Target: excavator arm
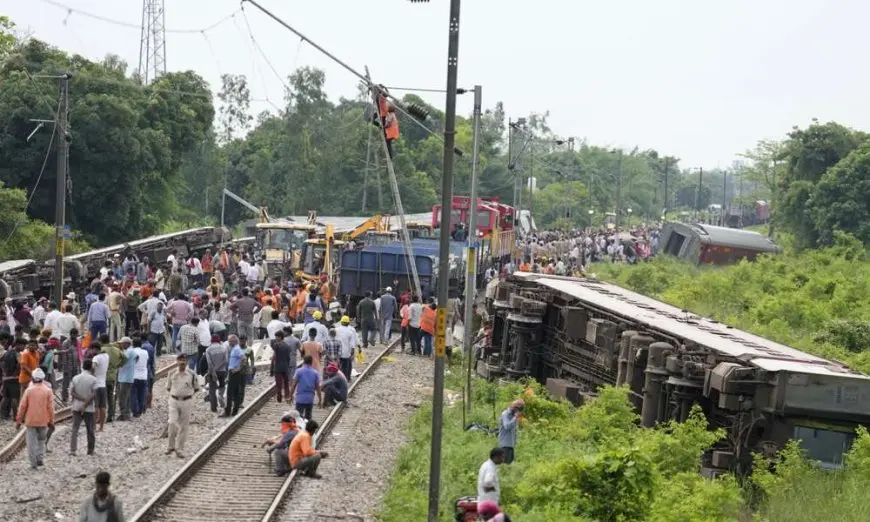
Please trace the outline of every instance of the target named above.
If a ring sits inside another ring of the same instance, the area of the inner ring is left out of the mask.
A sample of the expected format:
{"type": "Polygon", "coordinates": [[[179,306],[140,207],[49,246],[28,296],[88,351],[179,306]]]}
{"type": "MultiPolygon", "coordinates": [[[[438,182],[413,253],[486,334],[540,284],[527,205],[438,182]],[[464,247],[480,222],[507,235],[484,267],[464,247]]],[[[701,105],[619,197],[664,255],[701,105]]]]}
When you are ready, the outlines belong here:
{"type": "Polygon", "coordinates": [[[342,234],[341,239],[347,241],[356,239],[368,231],[383,232],[389,232],[390,228],[390,215],[375,214],[349,232],[342,234]]]}

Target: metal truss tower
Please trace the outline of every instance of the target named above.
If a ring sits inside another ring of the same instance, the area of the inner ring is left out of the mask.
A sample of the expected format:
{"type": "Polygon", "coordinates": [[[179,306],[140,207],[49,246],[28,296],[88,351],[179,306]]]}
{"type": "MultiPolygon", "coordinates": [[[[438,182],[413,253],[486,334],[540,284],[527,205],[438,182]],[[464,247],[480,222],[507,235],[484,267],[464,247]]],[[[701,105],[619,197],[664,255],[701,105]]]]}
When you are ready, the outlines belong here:
{"type": "Polygon", "coordinates": [[[139,63],[138,72],[144,83],[148,84],[166,71],[165,9],[164,0],[143,0],[141,34],[139,63]]]}

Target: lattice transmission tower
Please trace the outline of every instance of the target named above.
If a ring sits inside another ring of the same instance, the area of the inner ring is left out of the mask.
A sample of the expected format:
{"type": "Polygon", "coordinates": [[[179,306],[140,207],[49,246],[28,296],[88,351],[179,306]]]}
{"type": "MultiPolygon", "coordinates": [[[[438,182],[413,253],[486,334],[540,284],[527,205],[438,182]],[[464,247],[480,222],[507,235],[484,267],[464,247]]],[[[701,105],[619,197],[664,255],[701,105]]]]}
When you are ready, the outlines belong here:
{"type": "Polygon", "coordinates": [[[138,72],[144,83],[148,84],[166,71],[165,7],[164,0],[143,0],[140,51],[138,72]]]}

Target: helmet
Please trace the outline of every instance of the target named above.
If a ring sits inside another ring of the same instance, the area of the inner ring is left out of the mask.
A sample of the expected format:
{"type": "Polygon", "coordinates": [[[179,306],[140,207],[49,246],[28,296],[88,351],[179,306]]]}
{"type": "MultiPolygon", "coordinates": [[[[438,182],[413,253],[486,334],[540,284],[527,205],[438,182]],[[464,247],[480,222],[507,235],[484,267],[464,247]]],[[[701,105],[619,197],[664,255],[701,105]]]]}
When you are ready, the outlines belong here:
{"type": "Polygon", "coordinates": [[[318,310],[313,313],[313,318],[316,319],[321,319],[323,316],[322,312],[318,310]]]}
{"type": "Polygon", "coordinates": [[[342,324],[348,324],[350,323],[350,319],[349,316],[345,315],[343,316],[342,316],[341,320],[340,320],[342,324]]]}

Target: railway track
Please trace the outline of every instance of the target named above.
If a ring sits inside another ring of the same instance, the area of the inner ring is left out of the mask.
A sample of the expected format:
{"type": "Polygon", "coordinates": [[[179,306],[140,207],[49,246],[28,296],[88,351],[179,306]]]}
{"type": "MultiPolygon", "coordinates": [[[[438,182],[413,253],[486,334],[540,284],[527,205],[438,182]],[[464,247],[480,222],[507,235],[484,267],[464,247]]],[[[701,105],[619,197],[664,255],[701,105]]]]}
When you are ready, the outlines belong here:
{"type": "MultiPolygon", "coordinates": [[[[21,450],[25,448],[26,444],[26,430],[20,429],[15,434],[0,450],[0,463],[7,463],[14,459],[21,450]]],[[[72,420],[72,411],[69,406],[65,406],[56,393],[54,398],[55,412],[55,426],[72,420]]],[[[155,374],[155,381],[165,377],[175,365],[169,364],[158,369],[155,374]]]]}
{"type": "MultiPolygon", "coordinates": [[[[275,386],[273,385],[258,396],[179,470],[130,520],[138,522],[166,521],[179,522],[210,522],[229,519],[239,522],[267,522],[273,520],[287,499],[294,494],[294,487],[299,480],[295,471],[284,477],[276,477],[270,458],[261,445],[264,440],[277,432],[280,418],[289,407],[274,400],[275,386]]],[[[315,408],[313,416],[321,425],[314,438],[319,448],[341,415],[346,403],[340,403],[330,410],[315,408]]],[[[399,340],[395,339],[374,358],[352,384],[349,394],[367,377],[384,357],[397,346],[399,340]]]]}

